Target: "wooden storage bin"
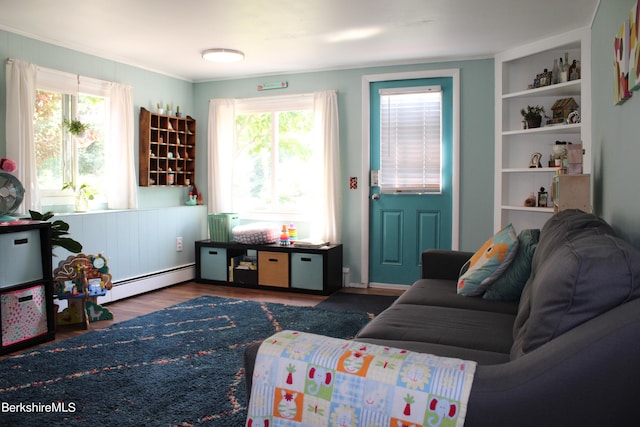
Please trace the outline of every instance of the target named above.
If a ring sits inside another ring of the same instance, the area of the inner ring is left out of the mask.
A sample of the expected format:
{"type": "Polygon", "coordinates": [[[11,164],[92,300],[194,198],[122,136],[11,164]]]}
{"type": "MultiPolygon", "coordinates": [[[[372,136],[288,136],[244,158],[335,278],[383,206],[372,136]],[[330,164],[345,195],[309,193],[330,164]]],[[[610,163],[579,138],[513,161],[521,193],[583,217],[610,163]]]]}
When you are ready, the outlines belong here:
{"type": "Polygon", "coordinates": [[[285,252],[258,251],[258,284],[264,286],[270,286],[288,288],[289,286],[289,254],[285,252]]]}

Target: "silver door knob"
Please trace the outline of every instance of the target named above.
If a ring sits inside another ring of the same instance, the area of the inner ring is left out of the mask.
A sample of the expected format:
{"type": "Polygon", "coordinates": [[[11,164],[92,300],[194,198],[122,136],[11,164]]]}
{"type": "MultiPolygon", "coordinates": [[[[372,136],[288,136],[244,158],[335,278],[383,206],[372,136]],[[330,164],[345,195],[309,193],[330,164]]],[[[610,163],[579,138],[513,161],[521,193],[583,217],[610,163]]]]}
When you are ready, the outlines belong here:
{"type": "Polygon", "coordinates": [[[380,196],[378,193],[374,193],[371,197],[372,200],[375,201],[379,200],[380,196]]]}

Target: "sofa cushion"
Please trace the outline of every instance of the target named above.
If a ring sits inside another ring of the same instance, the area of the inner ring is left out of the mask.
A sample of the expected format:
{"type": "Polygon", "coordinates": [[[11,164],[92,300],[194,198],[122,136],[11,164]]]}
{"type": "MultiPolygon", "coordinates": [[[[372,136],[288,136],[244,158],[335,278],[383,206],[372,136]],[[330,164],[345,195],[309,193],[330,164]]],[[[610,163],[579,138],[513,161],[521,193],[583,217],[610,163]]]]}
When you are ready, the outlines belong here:
{"type": "Polygon", "coordinates": [[[533,270],[522,297],[514,326],[514,342],[511,352],[512,359],[527,353],[579,325],[617,306],[640,296],[640,251],[621,239],[606,233],[606,227],[599,226],[568,231],[547,260],[539,260],[539,266],[533,270]]]}
{"type": "Polygon", "coordinates": [[[457,292],[461,295],[468,296],[477,296],[482,295],[488,286],[507,269],[514,257],[518,246],[518,240],[513,226],[510,223],[485,242],[463,267],[458,282],[457,292]]]}
{"type": "Polygon", "coordinates": [[[531,263],[539,239],[540,229],[528,229],[522,231],[518,236],[518,246],[514,260],[509,266],[504,273],[499,276],[488,288],[483,295],[484,299],[492,300],[511,301],[519,301],[523,289],[531,273],[531,263]]]}
{"type": "Polygon", "coordinates": [[[536,270],[539,264],[550,258],[555,250],[559,248],[563,242],[567,233],[573,230],[577,230],[587,228],[596,228],[602,230],[605,234],[615,235],[613,229],[602,219],[593,214],[589,214],[577,209],[569,209],[560,212],[551,217],[544,225],[541,231],[539,240],[532,261],[532,271],[536,270]]]}
{"type": "Polygon", "coordinates": [[[460,308],[474,310],[496,312],[516,315],[518,308],[518,303],[514,301],[494,301],[477,298],[469,298],[457,294],[455,280],[422,279],[417,281],[398,298],[394,303],[399,304],[430,305],[443,307],[460,308]]]}
{"type": "Polygon", "coordinates": [[[357,339],[366,338],[392,339],[402,341],[423,342],[500,353],[509,354],[513,340],[512,331],[515,315],[444,307],[404,304],[394,304],[365,326],[357,335],[357,339]]]}

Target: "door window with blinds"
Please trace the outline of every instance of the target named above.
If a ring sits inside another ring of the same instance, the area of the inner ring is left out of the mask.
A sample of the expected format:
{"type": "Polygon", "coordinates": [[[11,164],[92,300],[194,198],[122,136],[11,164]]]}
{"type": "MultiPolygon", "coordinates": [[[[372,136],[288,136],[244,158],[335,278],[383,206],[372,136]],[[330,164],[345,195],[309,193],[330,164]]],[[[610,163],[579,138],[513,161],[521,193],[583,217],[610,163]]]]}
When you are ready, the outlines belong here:
{"type": "Polygon", "coordinates": [[[442,93],[440,86],[424,86],[420,87],[390,88],[380,89],[380,162],[379,185],[382,193],[440,193],[442,179],[441,164],[441,153],[442,135],[441,131],[442,93]]]}

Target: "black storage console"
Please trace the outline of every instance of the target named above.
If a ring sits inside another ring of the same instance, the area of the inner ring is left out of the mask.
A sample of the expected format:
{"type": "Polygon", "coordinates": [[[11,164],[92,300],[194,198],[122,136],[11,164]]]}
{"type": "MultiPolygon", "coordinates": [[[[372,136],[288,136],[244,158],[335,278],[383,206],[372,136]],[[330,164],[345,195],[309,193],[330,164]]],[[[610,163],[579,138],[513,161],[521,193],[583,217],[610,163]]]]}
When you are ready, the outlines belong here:
{"type": "Polygon", "coordinates": [[[342,288],[342,265],[343,249],[341,244],[334,244],[317,248],[273,245],[250,245],[237,243],[215,242],[209,240],[195,241],[196,263],[196,282],[253,288],[271,288],[281,290],[328,295],[342,288]]]}

